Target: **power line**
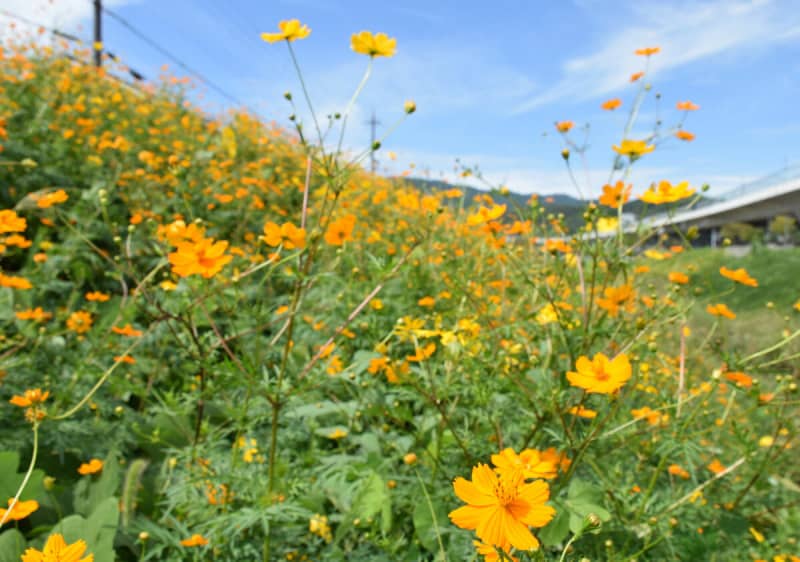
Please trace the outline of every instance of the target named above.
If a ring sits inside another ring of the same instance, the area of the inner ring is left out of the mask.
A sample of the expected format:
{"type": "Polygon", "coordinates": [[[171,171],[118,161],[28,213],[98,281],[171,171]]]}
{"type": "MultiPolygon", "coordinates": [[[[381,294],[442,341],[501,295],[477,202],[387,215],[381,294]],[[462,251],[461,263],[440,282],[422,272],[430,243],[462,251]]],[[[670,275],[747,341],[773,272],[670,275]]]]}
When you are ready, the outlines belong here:
{"type": "MultiPolygon", "coordinates": [[[[5,9],[0,9],[0,14],[32,26],[38,27],[47,31],[60,38],[80,44],[86,44],[87,41],[69,33],[64,32],[58,29],[30,19],[20,15],[9,11],[5,9]]],[[[140,81],[144,80],[144,76],[133,68],[126,67],[128,73],[136,80],[140,81]]],[[[108,57],[116,62],[119,62],[118,57],[113,53],[107,50],[103,50],[108,57]]],[[[67,54],[66,57],[76,62],[84,62],[74,56],[67,54]]]]}
{"type": "Polygon", "coordinates": [[[41,23],[29,19],[18,14],[16,14],[5,9],[0,9],[0,14],[5,15],[5,16],[33,26],[38,27],[50,32],[54,35],[73,42],[83,43],[84,41],[78,37],[41,23]]]}
{"type": "Polygon", "coordinates": [[[240,106],[251,109],[240,101],[234,96],[196,70],[190,67],[175,55],[146,35],[117,13],[104,6],[102,11],[115,20],[127,29],[134,35],[174,63],[186,72],[192,75],[210,88],[230,101],[240,106]]]}

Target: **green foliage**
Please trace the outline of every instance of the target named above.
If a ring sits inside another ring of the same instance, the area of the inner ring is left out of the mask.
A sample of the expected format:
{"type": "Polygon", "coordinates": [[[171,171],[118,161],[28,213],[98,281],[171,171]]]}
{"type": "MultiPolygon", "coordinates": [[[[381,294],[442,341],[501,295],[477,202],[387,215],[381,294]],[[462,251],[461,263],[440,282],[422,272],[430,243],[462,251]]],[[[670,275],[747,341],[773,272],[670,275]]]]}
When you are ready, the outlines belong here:
{"type": "MultiPolygon", "coordinates": [[[[0,59],[2,140],[0,210],[26,224],[3,233],[0,260],[0,393],[5,406],[0,412],[0,503],[17,494],[34,451],[38,461],[20,498],[40,502],[37,510],[0,534],[0,556],[17,558],[24,545],[40,548],[54,532],[70,541],[85,540],[96,561],[172,560],[474,560],[474,531],[455,526],[450,514],[469,501],[454,494],[454,481],[484,463],[492,476],[504,472],[495,455],[541,463],[532,477],[504,479],[480,492],[507,501],[528,481],[546,482],[540,500],[556,510],[552,521],[530,529],[544,546],[536,553],[512,552],[523,560],[632,560],[765,558],[790,550],[797,519],[798,468],[791,455],[798,430],[796,412],[798,323],[796,278],[800,267],[797,250],[755,252],[737,259],[717,250],[671,249],[649,232],[636,239],[587,237],[599,220],[624,210],[584,206],[567,221],[555,211],[566,199],[540,202],[507,194],[503,187],[466,197],[447,188],[426,191],[366,173],[356,157],[312,141],[314,126],[283,132],[240,112],[215,121],[185,105],[179,89],[143,94],[97,76],[95,69],[33,50],[0,59]],[[600,355],[626,358],[630,372],[613,391],[575,383],[590,361],[598,382],[620,376],[600,355]],[[719,267],[746,268],[760,286],[739,285],[719,274],[719,267]],[[725,303],[739,316],[734,320],[710,315],[705,306],[725,303]],[[77,467],[93,458],[106,459],[98,474],[79,476],[77,467]],[[29,404],[33,388],[51,392],[46,400],[29,404]],[[61,187],[68,199],[42,206],[61,187]]],[[[616,155],[614,173],[624,178],[639,157],[616,155]]],[[[584,149],[564,134],[563,141],[576,157],[584,149]]]]}
{"type": "Polygon", "coordinates": [[[760,233],[760,229],[748,223],[736,222],[725,224],[721,229],[720,234],[724,239],[729,239],[733,241],[737,241],[743,243],[748,243],[753,242],[760,233]]]}

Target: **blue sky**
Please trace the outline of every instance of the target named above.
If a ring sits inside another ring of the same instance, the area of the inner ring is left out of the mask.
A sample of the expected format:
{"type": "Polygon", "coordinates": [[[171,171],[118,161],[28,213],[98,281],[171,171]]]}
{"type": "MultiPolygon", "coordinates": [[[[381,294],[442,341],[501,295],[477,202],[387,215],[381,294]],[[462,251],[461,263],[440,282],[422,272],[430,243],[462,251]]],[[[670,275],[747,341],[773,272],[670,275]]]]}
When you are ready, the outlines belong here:
{"type": "MultiPolygon", "coordinates": [[[[365,122],[374,109],[385,127],[401,115],[404,99],[415,99],[419,109],[383,146],[397,154],[397,161],[379,158],[387,174],[399,173],[412,163],[432,177],[454,180],[453,160],[479,165],[489,179],[524,193],[574,193],[560,157],[561,143],[552,126],[558,119],[591,124],[587,165],[591,192],[596,193],[607,179],[612,157],[610,146],[619,141],[635,91],[627,79],[645,63],[633,50],[657,44],[663,51],[653,57],[648,77],[662,97],[660,113],[666,126],[679,120],[675,102],[689,99],[702,106],[686,122],[685,129],[698,135],[694,142],[668,141],[638,163],[632,178],[637,192],[656,180],[689,180],[694,186],[709,182],[716,194],[800,160],[800,8],[795,0],[628,1],[588,0],[539,1],[405,0],[400,2],[344,0],[114,0],[109,6],[159,43],[264,116],[284,123],[290,111],[281,94],[290,89],[299,101],[300,89],[284,44],[269,45],[260,40],[259,32],[275,30],[280,19],[298,18],[313,29],[310,38],[294,44],[319,114],[343,109],[364,70],[367,60],[349,50],[349,35],[359,30],[383,31],[398,39],[397,56],[376,61],[373,75],[352,116],[346,144],[354,150],[367,146],[370,133],[365,122]],[[621,97],[624,106],[611,114],[600,109],[600,103],[612,97],[621,97]]],[[[3,8],[87,37],[91,28],[90,0],[3,0],[3,8]]],[[[105,45],[148,77],[157,76],[164,58],[115,21],[105,19],[105,45]]],[[[656,107],[651,97],[632,136],[647,134],[656,118],[656,107]]],[[[210,90],[198,102],[212,112],[231,104],[210,90]]]]}

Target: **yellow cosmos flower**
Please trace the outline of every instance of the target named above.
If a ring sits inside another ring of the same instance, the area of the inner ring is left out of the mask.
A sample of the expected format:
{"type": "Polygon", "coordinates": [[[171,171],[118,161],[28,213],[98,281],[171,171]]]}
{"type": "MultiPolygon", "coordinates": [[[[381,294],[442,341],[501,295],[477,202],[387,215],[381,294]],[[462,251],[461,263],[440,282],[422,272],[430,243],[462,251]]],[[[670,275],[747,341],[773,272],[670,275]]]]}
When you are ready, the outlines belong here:
{"type": "Polygon", "coordinates": [[[656,187],[654,183],[640,198],[641,200],[651,204],[662,204],[675,202],[692,196],[696,191],[690,188],[686,181],[680,183],[673,186],[670,182],[663,180],[656,187]]]}
{"type": "Polygon", "coordinates": [[[467,217],[467,224],[471,226],[475,226],[496,220],[504,214],[506,210],[506,205],[493,205],[492,208],[481,206],[477,212],[472,214],[467,217]]]}
{"type": "Polygon", "coordinates": [[[306,241],[306,233],[305,229],[296,227],[293,223],[285,223],[280,226],[273,222],[267,222],[264,226],[264,234],[261,239],[270,246],[275,247],[282,245],[286,249],[291,250],[296,248],[301,249],[305,247],[306,241]]]}
{"type": "Polygon", "coordinates": [[[498,454],[492,455],[491,460],[495,467],[496,472],[502,476],[517,471],[522,472],[524,479],[552,479],[556,477],[557,473],[557,467],[555,462],[551,459],[546,459],[539,450],[531,449],[525,449],[518,454],[511,448],[506,448],[498,454]]]}
{"type": "Polygon", "coordinates": [[[19,232],[24,232],[27,226],[26,219],[18,216],[16,212],[12,210],[0,210],[0,234],[19,232]]]}
{"type": "Polygon", "coordinates": [[[479,539],[489,546],[496,546],[508,551],[509,545],[519,550],[529,550],[538,548],[539,542],[528,527],[543,527],[555,516],[555,509],[545,504],[549,498],[549,485],[541,479],[526,484],[520,471],[506,477],[499,476],[485,464],[478,464],[472,471],[472,482],[460,477],[456,478],[453,485],[456,495],[467,504],[449,513],[452,522],[457,526],[464,529],[475,530],[479,539]]]}
{"type": "Polygon", "coordinates": [[[48,537],[46,542],[42,551],[32,548],[27,549],[22,556],[21,562],[94,562],[94,557],[91,553],[81,559],[87,547],[84,540],[79,540],[72,544],[67,545],[62,535],[57,533],[48,537]]]}
{"type": "Polygon", "coordinates": [[[216,241],[212,239],[204,238],[196,242],[182,242],[178,244],[176,252],[168,254],[168,258],[172,266],[173,273],[182,277],[198,274],[206,278],[210,278],[219,273],[224,266],[232,260],[232,256],[224,254],[228,246],[228,241],[216,241]]]}
{"type": "Polygon", "coordinates": [[[280,21],[278,25],[280,31],[277,33],[261,33],[261,39],[271,44],[283,40],[290,42],[308,37],[311,32],[310,28],[296,19],[280,21]]]}
{"type": "Polygon", "coordinates": [[[655,145],[648,145],[646,141],[642,140],[637,140],[623,139],[619,146],[614,145],[612,147],[614,151],[621,155],[628,156],[632,159],[639,158],[644,154],[651,153],[655,149],[655,145]]]}
{"type": "Polygon", "coordinates": [[[626,354],[620,354],[612,360],[602,353],[597,353],[591,360],[585,356],[581,356],[576,363],[577,372],[571,371],[567,373],[567,378],[572,386],[580,387],[590,393],[610,394],[620,389],[631,376],[632,369],[626,354]]]}
{"type": "Polygon", "coordinates": [[[394,55],[396,50],[396,38],[390,38],[384,33],[373,34],[368,31],[362,31],[351,36],[351,47],[353,51],[373,57],[381,56],[390,57],[394,55]]]}

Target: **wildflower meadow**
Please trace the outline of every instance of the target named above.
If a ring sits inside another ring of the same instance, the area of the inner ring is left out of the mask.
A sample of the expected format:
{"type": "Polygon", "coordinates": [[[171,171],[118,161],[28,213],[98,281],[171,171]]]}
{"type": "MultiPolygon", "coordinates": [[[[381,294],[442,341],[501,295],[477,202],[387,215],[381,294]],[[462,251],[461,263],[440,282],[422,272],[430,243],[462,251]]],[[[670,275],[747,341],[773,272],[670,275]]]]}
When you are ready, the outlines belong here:
{"type": "Polygon", "coordinates": [[[383,110],[395,120],[371,146],[347,149],[348,118],[373,73],[403,45],[392,33],[356,32],[350,39],[351,57],[365,72],[347,105],[328,115],[318,113],[303,74],[303,47],[316,36],[306,24],[293,20],[268,25],[261,48],[282,51],[296,69],[296,88],[283,96],[291,126],[282,128],[242,110],[211,116],[198,107],[181,78],[135,87],[113,77],[120,62],[94,68],[92,47],[47,46],[23,36],[0,49],[0,562],[225,561],[488,561],[800,560],[800,465],[797,458],[800,294],[797,284],[733,256],[706,269],[693,230],[624,229],[622,214],[632,207],[641,216],[696,203],[705,190],[676,176],[633,186],[630,171],[666,145],[681,159],[692,151],[691,117],[703,108],[686,98],[661,101],[664,125],[636,138],[637,115],[656,101],[647,68],[660,49],[631,44],[630,57],[641,65],[624,96],[603,102],[602,109],[630,115],[614,146],[586,146],[571,120],[555,123],[552,156],[582,192],[603,191],[586,205],[576,229],[535,195],[520,205],[507,198],[507,187],[489,184],[475,197],[458,188],[424,189],[404,179],[370,173],[365,165],[397,127],[414,127],[415,101],[383,110]],[[582,186],[581,164],[588,150],[608,153],[609,179],[603,186],[582,186]],[[753,322],[743,309],[756,300],[774,304],[753,322]]]}

